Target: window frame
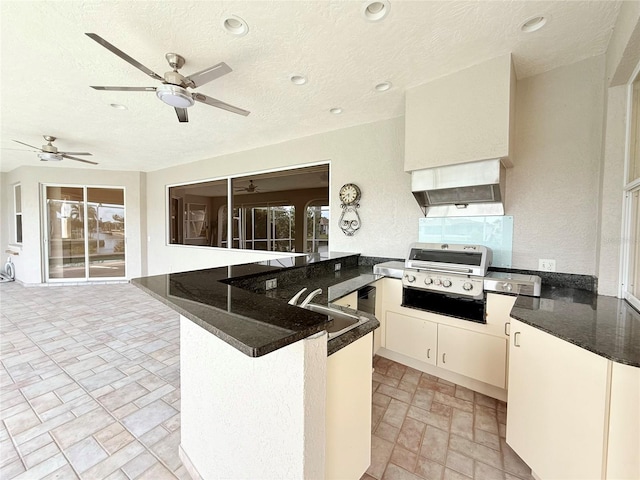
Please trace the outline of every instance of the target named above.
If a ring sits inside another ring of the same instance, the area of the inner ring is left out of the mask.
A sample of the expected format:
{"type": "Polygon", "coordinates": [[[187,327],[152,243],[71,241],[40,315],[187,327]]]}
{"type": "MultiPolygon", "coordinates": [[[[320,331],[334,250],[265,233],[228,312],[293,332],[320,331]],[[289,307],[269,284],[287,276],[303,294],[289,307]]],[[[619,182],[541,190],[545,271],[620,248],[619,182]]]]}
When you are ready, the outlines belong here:
{"type": "Polygon", "coordinates": [[[19,245],[23,245],[23,221],[22,202],[22,198],[21,183],[13,184],[13,207],[14,215],[13,236],[14,244],[19,245]],[[21,191],[19,196],[20,200],[19,211],[18,210],[18,195],[15,194],[18,189],[21,191]],[[18,218],[19,220],[20,228],[18,228],[18,218]]]}
{"type": "MultiPolygon", "coordinates": [[[[623,222],[621,240],[621,257],[619,290],[618,297],[624,299],[634,307],[640,311],[640,299],[632,292],[635,270],[633,263],[640,265],[639,251],[634,251],[633,245],[640,240],[640,202],[634,206],[633,198],[635,194],[640,195],[640,173],[636,179],[629,180],[632,160],[632,139],[639,141],[639,133],[632,131],[633,120],[634,90],[634,84],[640,81],[640,62],[636,67],[627,85],[625,149],[623,188],[623,207],[622,218],[623,222]]],[[[636,128],[640,130],[640,109],[636,113],[636,128]]]]}
{"type": "MultiPolygon", "coordinates": [[[[203,246],[210,249],[232,249],[240,251],[257,251],[263,253],[268,253],[281,254],[282,252],[267,250],[256,250],[243,248],[233,246],[237,239],[239,245],[241,239],[233,237],[234,225],[234,220],[233,211],[237,208],[233,204],[233,182],[238,180],[255,178],[258,175],[275,172],[280,172],[299,169],[316,166],[326,165],[328,169],[328,189],[329,207],[331,203],[331,161],[326,160],[302,164],[290,165],[284,167],[255,171],[247,173],[228,174],[223,176],[211,177],[165,185],[165,246],[172,247],[202,248],[202,245],[191,245],[183,243],[171,243],[171,221],[170,202],[172,197],[171,193],[173,188],[211,182],[222,181],[226,181],[227,185],[227,203],[219,208],[217,213],[219,226],[223,209],[226,207],[227,212],[226,219],[227,226],[226,231],[227,233],[226,238],[221,238],[221,246],[203,246]]],[[[306,252],[291,252],[289,253],[300,255],[306,254],[306,252]]],[[[279,202],[267,202],[274,205],[279,202]]]]}

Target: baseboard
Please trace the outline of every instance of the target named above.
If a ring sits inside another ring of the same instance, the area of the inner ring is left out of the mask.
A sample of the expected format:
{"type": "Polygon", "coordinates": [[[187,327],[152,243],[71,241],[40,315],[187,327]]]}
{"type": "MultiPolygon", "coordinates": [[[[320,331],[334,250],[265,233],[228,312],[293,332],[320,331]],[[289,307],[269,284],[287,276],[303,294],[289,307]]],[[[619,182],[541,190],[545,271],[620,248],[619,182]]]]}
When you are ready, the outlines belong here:
{"type": "Polygon", "coordinates": [[[178,453],[181,460],[187,471],[193,480],[203,480],[203,479],[195,467],[186,453],[183,449],[180,443],[178,453]]]}

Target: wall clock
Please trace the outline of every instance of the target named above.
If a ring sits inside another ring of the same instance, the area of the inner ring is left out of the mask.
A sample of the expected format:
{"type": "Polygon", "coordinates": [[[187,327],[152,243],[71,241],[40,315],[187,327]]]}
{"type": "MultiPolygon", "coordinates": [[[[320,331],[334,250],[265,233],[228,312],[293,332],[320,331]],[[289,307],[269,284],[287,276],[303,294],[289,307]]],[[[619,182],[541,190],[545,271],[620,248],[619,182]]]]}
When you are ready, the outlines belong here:
{"type": "Polygon", "coordinates": [[[340,188],[339,196],[341,203],[342,213],[339,220],[339,225],[344,234],[352,237],[362,224],[357,210],[359,207],[359,201],[361,197],[361,191],[359,187],[352,183],[347,183],[340,188]]]}

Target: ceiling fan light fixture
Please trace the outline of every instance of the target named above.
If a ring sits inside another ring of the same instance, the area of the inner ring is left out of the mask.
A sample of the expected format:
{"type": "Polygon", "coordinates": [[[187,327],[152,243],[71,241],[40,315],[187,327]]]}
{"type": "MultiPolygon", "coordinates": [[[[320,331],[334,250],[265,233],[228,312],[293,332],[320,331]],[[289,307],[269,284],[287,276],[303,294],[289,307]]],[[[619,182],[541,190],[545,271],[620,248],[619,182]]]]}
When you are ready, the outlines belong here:
{"type": "Polygon", "coordinates": [[[60,155],[55,153],[45,152],[40,152],[42,153],[38,153],[38,157],[43,161],[60,161],[64,158],[60,155]]]}
{"type": "Polygon", "coordinates": [[[190,93],[184,88],[177,85],[168,84],[164,84],[156,89],[156,94],[159,99],[165,103],[176,108],[187,108],[193,106],[195,102],[190,93]]]}

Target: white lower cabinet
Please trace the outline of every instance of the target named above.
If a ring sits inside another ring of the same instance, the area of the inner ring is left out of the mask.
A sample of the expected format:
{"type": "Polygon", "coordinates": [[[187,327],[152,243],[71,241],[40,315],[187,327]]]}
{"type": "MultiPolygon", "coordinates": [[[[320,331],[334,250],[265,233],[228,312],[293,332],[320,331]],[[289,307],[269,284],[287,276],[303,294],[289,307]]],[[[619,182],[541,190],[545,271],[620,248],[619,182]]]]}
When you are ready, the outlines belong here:
{"type": "Polygon", "coordinates": [[[506,342],[504,338],[463,329],[393,312],[386,311],[386,348],[390,350],[426,363],[437,366],[500,388],[505,388],[506,366],[506,342]]]}
{"type": "Polygon", "coordinates": [[[371,383],[372,333],[369,333],[346,347],[327,357],[326,411],[325,422],[326,436],[325,479],[360,479],[369,466],[371,459],[371,406],[372,396],[371,383]]]}
{"type": "Polygon", "coordinates": [[[357,309],[358,297],[357,291],[356,291],[332,301],[332,303],[349,308],[353,309],[357,309]]]}
{"type": "Polygon", "coordinates": [[[603,475],[603,460],[607,395],[608,360],[604,358],[516,320],[512,320],[511,329],[507,426],[506,441],[541,480],[570,479],[580,480],[601,479],[603,475]]]}
{"type": "Polygon", "coordinates": [[[607,461],[607,479],[624,480],[635,480],[640,479],[640,368],[612,362],[610,411],[609,416],[608,450],[607,461]]]}
{"type": "Polygon", "coordinates": [[[438,334],[438,326],[436,323],[388,311],[386,315],[386,348],[429,364],[436,365],[438,334]]]}
{"type": "Polygon", "coordinates": [[[506,368],[506,339],[455,327],[441,324],[438,328],[438,365],[452,371],[501,388],[505,388],[506,368]]]}

